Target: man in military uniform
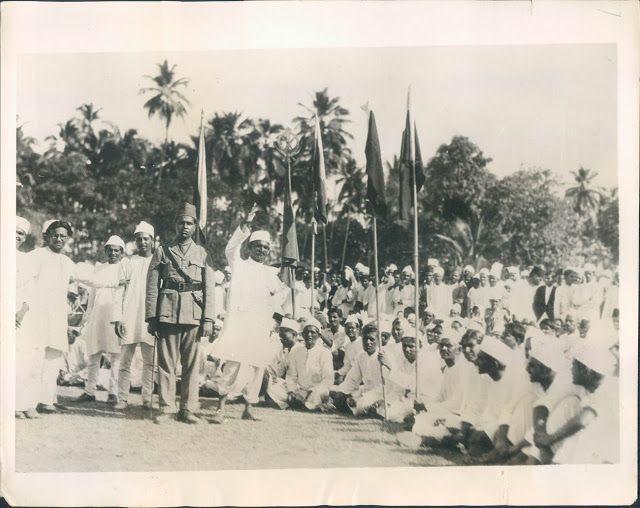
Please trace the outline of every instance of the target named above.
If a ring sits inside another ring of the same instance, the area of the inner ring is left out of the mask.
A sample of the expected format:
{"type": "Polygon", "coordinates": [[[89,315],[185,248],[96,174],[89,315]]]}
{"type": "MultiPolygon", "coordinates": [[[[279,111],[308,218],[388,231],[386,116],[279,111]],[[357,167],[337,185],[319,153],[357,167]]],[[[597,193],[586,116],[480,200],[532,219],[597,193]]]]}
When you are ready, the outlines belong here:
{"type": "Polygon", "coordinates": [[[191,204],[185,203],[175,216],[176,236],[174,241],[157,249],[151,261],[147,276],[145,317],[151,334],[157,336],[159,395],[161,414],[155,418],[155,423],[162,423],[174,418],[176,411],[176,373],[177,361],[181,362],[182,371],[181,376],[180,410],[177,415],[178,420],[187,423],[200,423],[200,419],[193,414],[198,408],[199,341],[201,337],[208,337],[213,332],[214,308],[214,279],[206,249],[191,239],[196,230],[196,208],[191,204]]]}

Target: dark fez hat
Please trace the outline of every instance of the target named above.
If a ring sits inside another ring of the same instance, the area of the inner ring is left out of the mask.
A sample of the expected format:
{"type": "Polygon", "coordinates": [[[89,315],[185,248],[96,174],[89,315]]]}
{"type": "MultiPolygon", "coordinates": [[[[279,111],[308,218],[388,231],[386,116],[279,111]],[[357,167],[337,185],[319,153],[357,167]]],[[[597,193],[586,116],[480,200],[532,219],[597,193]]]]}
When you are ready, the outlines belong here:
{"type": "Polygon", "coordinates": [[[195,206],[191,203],[185,202],[178,209],[176,214],[176,218],[183,216],[187,216],[191,217],[195,220],[197,220],[197,215],[195,206]]]}

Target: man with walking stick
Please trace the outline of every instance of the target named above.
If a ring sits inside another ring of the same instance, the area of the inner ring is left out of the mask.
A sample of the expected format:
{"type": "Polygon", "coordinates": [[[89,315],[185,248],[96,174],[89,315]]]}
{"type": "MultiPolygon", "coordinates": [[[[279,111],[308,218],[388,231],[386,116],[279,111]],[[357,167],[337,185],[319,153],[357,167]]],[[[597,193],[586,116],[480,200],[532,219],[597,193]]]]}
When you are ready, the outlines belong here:
{"type": "Polygon", "coordinates": [[[180,404],[177,419],[185,423],[196,424],[202,421],[193,414],[198,408],[198,387],[200,365],[198,341],[203,337],[208,337],[213,332],[214,308],[214,280],[206,249],[195,243],[192,238],[196,230],[197,213],[194,205],[186,203],[177,211],[175,223],[176,239],[167,245],[159,246],[152,258],[147,276],[146,303],[145,315],[150,334],[156,336],[158,359],[159,403],[161,414],[155,417],[155,423],[161,424],[176,418],[176,368],[179,360],[182,366],[180,404]]]}

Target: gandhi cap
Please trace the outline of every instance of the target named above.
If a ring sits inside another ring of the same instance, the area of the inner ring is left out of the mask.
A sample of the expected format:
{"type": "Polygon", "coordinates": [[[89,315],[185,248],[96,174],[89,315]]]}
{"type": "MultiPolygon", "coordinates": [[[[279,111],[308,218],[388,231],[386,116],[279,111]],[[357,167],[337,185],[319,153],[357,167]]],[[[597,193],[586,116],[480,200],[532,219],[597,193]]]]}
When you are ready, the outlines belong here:
{"type": "Polygon", "coordinates": [[[20,229],[21,230],[26,234],[28,234],[30,230],[30,224],[28,220],[22,217],[18,216],[16,216],[16,229],[20,229]]]}

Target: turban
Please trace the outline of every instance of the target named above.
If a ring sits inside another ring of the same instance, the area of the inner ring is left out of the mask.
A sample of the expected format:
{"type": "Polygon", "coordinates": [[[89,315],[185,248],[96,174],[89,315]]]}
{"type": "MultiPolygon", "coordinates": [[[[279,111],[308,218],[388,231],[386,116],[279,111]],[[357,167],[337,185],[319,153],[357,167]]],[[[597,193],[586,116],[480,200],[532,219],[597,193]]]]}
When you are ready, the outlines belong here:
{"type": "Polygon", "coordinates": [[[355,270],[361,272],[366,268],[362,263],[358,262],[355,266],[355,270]]]}
{"type": "Polygon", "coordinates": [[[502,341],[490,336],[485,336],[479,348],[482,351],[500,362],[506,366],[509,364],[514,355],[514,351],[502,341]]]}
{"type": "Polygon", "coordinates": [[[134,234],[135,235],[139,233],[145,233],[152,237],[154,237],[155,234],[154,227],[150,224],[144,221],[140,221],[142,222],[139,222],[135,229],[134,234]]]}
{"type": "Polygon", "coordinates": [[[433,258],[428,258],[427,262],[427,266],[439,267],[439,262],[437,259],[433,258]]]}
{"type": "Polygon", "coordinates": [[[252,232],[249,238],[249,243],[256,241],[261,241],[271,245],[271,238],[269,232],[265,230],[259,230],[252,232]]]}
{"type": "Polygon", "coordinates": [[[398,270],[398,268],[395,264],[391,263],[387,268],[387,271],[392,272],[394,272],[398,270]]]}
{"type": "Polygon", "coordinates": [[[178,210],[176,214],[176,219],[179,217],[186,216],[191,217],[195,220],[197,220],[197,214],[195,206],[193,204],[185,202],[178,210]]]}
{"type": "Polygon", "coordinates": [[[412,267],[409,265],[408,265],[403,268],[402,273],[405,274],[412,276],[414,275],[414,273],[412,267]]]}
{"type": "Polygon", "coordinates": [[[300,326],[298,322],[292,319],[288,318],[283,318],[280,324],[280,328],[285,328],[293,331],[297,333],[299,333],[300,329],[300,326]]]}
{"type": "Polygon", "coordinates": [[[466,265],[463,270],[463,272],[467,272],[473,274],[475,273],[475,271],[474,267],[470,265],[466,265]]]}
{"type": "Polygon", "coordinates": [[[30,230],[30,225],[29,221],[22,217],[18,216],[16,216],[16,229],[22,230],[25,234],[28,234],[30,230]]]}
{"type": "Polygon", "coordinates": [[[482,268],[479,272],[479,275],[487,275],[488,277],[489,271],[487,268],[482,268]]]}
{"type": "Polygon", "coordinates": [[[509,274],[513,274],[515,275],[519,274],[519,270],[518,267],[514,266],[511,266],[506,269],[509,274]]]}
{"type": "Polygon", "coordinates": [[[361,274],[367,276],[370,274],[370,271],[368,267],[364,266],[360,269],[361,274]]]}
{"type": "Polygon", "coordinates": [[[110,245],[120,247],[124,250],[125,249],[125,245],[124,241],[120,237],[116,235],[112,235],[107,241],[104,245],[105,247],[110,245]]]}
{"type": "Polygon", "coordinates": [[[502,274],[503,266],[503,264],[498,262],[494,262],[491,266],[490,273],[490,275],[494,276],[495,278],[500,279],[502,274]]]}
{"type": "Polygon", "coordinates": [[[435,266],[434,269],[434,274],[438,274],[440,277],[444,276],[444,270],[443,268],[439,266],[435,266]]]}
{"type": "Polygon", "coordinates": [[[214,273],[214,280],[215,284],[221,285],[224,281],[225,277],[224,273],[218,270],[217,269],[214,273]]]}

